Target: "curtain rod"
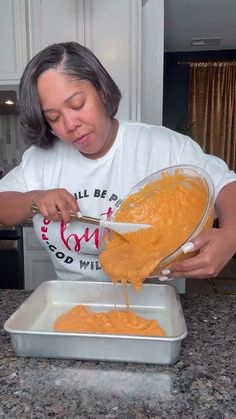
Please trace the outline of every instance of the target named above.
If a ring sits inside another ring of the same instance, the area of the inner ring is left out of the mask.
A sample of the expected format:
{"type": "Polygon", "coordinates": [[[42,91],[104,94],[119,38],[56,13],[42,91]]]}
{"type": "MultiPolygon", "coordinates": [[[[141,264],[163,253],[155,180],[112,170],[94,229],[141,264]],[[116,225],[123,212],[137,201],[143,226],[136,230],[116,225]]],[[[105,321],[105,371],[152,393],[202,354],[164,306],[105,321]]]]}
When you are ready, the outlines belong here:
{"type": "Polygon", "coordinates": [[[217,63],[236,63],[236,59],[230,60],[226,59],[228,60],[223,61],[225,60],[216,60],[200,61],[178,61],[177,64],[180,65],[185,65],[196,64],[200,64],[217,63]]]}
{"type": "Polygon", "coordinates": [[[176,63],[179,65],[188,65],[197,63],[201,64],[202,63],[217,62],[218,61],[180,61],[176,63]]]}

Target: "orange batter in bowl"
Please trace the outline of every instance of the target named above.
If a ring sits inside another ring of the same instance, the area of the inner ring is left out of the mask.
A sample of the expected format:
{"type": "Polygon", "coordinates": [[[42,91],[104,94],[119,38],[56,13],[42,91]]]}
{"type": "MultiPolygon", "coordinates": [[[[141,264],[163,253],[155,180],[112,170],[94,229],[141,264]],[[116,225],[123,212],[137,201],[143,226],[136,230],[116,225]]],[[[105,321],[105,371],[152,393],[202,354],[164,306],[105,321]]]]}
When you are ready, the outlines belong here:
{"type": "Polygon", "coordinates": [[[119,221],[134,222],[152,224],[151,228],[121,235],[111,232],[105,240],[105,248],[100,255],[99,260],[104,271],[111,277],[113,282],[124,280],[132,283],[136,290],[140,289],[145,278],[149,276],[162,260],[171,254],[189,239],[200,223],[205,212],[209,194],[206,181],[202,177],[186,175],[182,170],[175,170],[174,174],[163,173],[162,177],[149,183],[135,193],[126,198],[115,215],[114,220],[119,221]]]}

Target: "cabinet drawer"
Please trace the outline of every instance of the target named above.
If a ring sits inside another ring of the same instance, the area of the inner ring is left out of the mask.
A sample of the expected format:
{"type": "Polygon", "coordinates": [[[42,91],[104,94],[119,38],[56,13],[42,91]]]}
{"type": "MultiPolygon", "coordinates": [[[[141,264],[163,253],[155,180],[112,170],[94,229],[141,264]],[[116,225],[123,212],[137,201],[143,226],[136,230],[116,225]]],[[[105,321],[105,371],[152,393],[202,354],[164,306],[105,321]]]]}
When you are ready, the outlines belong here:
{"type": "Polygon", "coordinates": [[[35,234],[33,227],[24,227],[23,230],[24,257],[24,285],[25,289],[34,290],[44,281],[56,279],[56,275],[54,269],[53,264],[48,253],[42,245],[35,234]]]}
{"type": "Polygon", "coordinates": [[[54,270],[53,265],[47,253],[39,253],[37,250],[36,252],[30,251],[25,259],[24,270],[25,268],[25,284],[24,288],[28,290],[33,290],[37,288],[42,282],[56,279],[56,275],[54,270]]]}
{"type": "Polygon", "coordinates": [[[25,227],[24,226],[23,231],[24,249],[27,249],[27,251],[33,251],[38,250],[44,252],[45,252],[45,249],[43,247],[35,234],[34,229],[33,227],[25,227]]]}

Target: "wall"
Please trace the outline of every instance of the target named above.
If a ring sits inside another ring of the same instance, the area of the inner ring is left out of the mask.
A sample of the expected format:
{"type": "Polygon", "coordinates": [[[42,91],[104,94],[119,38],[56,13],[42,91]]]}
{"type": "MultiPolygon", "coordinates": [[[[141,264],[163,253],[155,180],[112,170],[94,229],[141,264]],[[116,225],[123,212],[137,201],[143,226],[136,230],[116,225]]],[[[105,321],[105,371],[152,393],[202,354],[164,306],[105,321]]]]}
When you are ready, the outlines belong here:
{"type": "Polygon", "coordinates": [[[187,119],[188,113],[188,102],[189,80],[189,66],[185,64],[177,64],[180,62],[196,61],[230,60],[236,60],[236,50],[221,50],[217,51],[186,52],[164,53],[164,75],[163,98],[163,125],[167,127],[175,130],[178,123],[182,118],[187,119]]]}

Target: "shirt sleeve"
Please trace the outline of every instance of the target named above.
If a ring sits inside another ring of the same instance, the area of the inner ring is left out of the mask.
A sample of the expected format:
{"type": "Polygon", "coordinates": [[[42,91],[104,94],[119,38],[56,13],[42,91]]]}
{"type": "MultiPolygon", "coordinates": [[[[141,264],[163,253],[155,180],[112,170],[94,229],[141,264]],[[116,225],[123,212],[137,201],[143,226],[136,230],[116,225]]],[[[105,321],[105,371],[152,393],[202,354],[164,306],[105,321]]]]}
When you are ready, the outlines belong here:
{"type": "Polygon", "coordinates": [[[42,156],[38,155],[42,152],[40,150],[38,151],[36,147],[32,146],[27,150],[23,154],[21,163],[13,169],[0,180],[0,192],[13,191],[21,192],[25,192],[36,189],[40,189],[42,186],[42,171],[43,161],[42,156]]]}
{"type": "Polygon", "coordinates": [[[0,192],[11,191],[23,192],[27,192],[27,187],[24,181],[24,176],[23,172],[22,167],[20,164],[19,166],[17,166],[2,178],[0,182],[0,192]]]}

